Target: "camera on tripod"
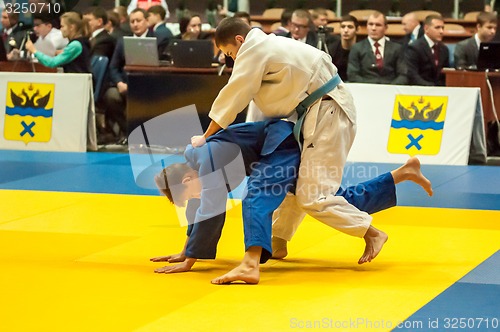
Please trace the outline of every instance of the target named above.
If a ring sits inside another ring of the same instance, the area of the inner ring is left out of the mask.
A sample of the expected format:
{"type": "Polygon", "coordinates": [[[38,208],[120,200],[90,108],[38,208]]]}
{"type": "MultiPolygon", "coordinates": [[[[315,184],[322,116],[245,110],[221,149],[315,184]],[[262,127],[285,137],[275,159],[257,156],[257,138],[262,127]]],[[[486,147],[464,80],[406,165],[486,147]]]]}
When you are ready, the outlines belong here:
{"type": "Polygon", "coordinates": [[[333,33],[334,30],[333,27],[323,26],[318,26],[317,31],[318,34],[329,34],[333,33]]]}

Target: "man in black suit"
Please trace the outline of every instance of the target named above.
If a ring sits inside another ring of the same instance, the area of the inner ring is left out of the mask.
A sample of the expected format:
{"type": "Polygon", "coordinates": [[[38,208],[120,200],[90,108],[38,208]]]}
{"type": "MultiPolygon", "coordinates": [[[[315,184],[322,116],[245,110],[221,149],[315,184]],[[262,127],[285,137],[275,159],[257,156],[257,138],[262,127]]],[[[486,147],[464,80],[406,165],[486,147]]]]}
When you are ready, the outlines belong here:
{"type": "Polygon", "coordinates": [[[444,22],[442,17],[438,15],[428,15],[424,22],[424,36],[409,45],[405,54],[410,84],[428,86],[445,86],[445,75],[441,72],[444,67],[449,67],[449,51],[446,45],[442,42],[444,31],[444,22]]]}
{"type": "MultiPolygon", "coordinates": [[[[126,135],[126,120],[125,116],[126,102],[126,98],[128,90],[127,76],[124,69],[125,65],[125,59],[123,38],[118,41],[111,59],[109,67],[110,74],[111,86],[105,93],[104,98],[106,109],[106,119],[115,123],[113,130],[122,142],[125,143],[126,135]]],[[[153,32],[148,29],[147,13],[144,9],[137,8],[132,11],[129,16],[130,27],[133,33],[133,37],[155,37],[153,32]]]]}
{"type": "Polygon", "coordinates": [[[284,36],[303,42],[316,48],[318,44],[318,38],[313,26],[312,22],[312,18],[309,12],[305,10],[301,9],[296,9],[292,14],[290,25],[290,32],[284,36]]]}
{"type": "Polygon", "coordinates": [[[91,32],[90,44],[91,48],[91,56],[105,56],[109,59],[111,59],[116,45],[116,41],[108,32],[105,27],[108,21],[107,14],[105,9],[101,7],[95,7],[83,16],[88,19],[88,21],[91,32]]]}
{"type": "Polygon", "coordinates": [[[477,67],[477,62],[480,43],[489,42],[493,40],[496,33],[498,20],[496,14],[489,12],[482,12],[478,15],[476,27],[477,31],[475,35],[467,39],[457,43],[454,53],[455,68],[460,69],[465,69],[469,68],[473,69],[477,67]]]}
{"type": "Polygon", "coordinates": [[[367,24],[368,37],[354,45],[350,51],[347,71],[347,75],[349,82],[369,83],[380,84],[407,84],[407,80],[405,64],[401,45],[386,39],[385,34],[387,27],[387,20],[384,14],[379,12],[375,12],[368,17],[367,24]]]}
{"type": "Polygon", "coordinates": [[[25,29],[23,23],[19,21],[19,14],[12,11],[8,12],[5,8],[1,14],[1,22],[3,29],[1,34],[4,47],[7,53],[7,58],[10,59],[14,58],[14,53],[18,54],[18,51],[22,44],[26,36],[25,29]]]}
{"type": "Polygon", "coordinates": [[[401,44],[405,46],[413,42],[424,35],[424,30],[423,26],[417,17],[415,13],[411,12],[404,15],[402,19],[401,23],[406,34],[400,41],[401,44]]]}

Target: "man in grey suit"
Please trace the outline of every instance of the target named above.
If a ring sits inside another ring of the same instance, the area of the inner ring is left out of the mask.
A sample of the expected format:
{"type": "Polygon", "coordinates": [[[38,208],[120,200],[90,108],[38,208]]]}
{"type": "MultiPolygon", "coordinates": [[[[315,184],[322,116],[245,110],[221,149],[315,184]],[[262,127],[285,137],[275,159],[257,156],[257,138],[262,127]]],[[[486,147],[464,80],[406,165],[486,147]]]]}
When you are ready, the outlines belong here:
{"type": "Polygon", "coordinates": [[[405,64],[401,45],[386,38],[385,34],[387,27],[387,20],[384,14],[379,12],[375,12],[368,17],[367,24],[368,37],[353,46],[349,55],[347,74],[349,82],[353,82],[383,84],[407,84],[407,80],[405,64]]]}
{"type": "Polygon", "coordinates": [[[480,43],[489,42],[493,40],[495,36],[497,28],[497,17],[494,13],[488,12],[481,12],[477,18],[477,26],[476,24],[477,31],[475,35],[467,39],[457,43],[454,53],[455,67],[458,69],[475,69],[477,66],[477,62],[480,43]]]}

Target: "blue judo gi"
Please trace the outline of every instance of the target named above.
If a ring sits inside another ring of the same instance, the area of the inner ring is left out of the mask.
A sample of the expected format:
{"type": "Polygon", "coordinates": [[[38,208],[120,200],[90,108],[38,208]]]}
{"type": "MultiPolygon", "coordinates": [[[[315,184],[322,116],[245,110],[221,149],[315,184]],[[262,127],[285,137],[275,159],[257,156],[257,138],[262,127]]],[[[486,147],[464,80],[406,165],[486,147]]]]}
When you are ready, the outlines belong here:
{"type": "MultiPolygon", "coordinates": [[[[191,199],[187,205],[186,216],[189,223],[187,234],[189,238],[186,248],[186,257],[202,259],[215,259],[217,246],[225,220],[225,209],[228,192],[236,188],[247,174],[248,178],[245,195],[242,202],[245,246],[245,251],[251,246],[262,246],[261,264],[265,262],[271,257],[272,214],[281,203],[289,190],[293,192],[298,173],[300,158],[300,149],[292,134],[293,123],[277,120],[232,125],[207,139],[207,144],[199,148],[187,147],[185,157],[189,166],[198,171],[202,185],[201,199],[191,199]],[[237,167],[227,167],[237,156],[239,152],[243,158],[245,171],[243,172],[237,167]],[[211,176],[216,173],[220,176],[211,176]]],[[[370,214],[395,206],[397,202],[394,181],[390,173],[385,173],[373,179],[345,189],[340,188],[336,195],[340,195],[357,208],[370,214]]]]}

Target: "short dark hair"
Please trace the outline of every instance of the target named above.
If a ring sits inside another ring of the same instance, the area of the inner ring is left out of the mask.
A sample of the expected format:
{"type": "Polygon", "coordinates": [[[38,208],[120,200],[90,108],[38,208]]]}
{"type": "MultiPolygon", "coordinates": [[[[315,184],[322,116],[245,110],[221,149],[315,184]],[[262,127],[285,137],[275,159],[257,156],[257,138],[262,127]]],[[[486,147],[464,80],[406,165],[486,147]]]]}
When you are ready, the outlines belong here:
{"type": "Polygon", "coordinates": [[[107,13],[107,18],[110,23],[111,21],[111,25],[114,27],[119,27],[120,25],[120,19],[119,14],[113,11],[114,10],[109,10],[105,13],[107,13]]]}
{"type": "Polygon", "coordinates": [[[496,14],[489,12],[480,12],[477,17],[477,18],[476,22],[481,26],[488,23],[493,23],[497,24],[498,23],[498,19],[496,14]]]}
{"type": "Polygon", "coordinates": [[[385,14],[379,11],[375,11],[370,15],[369,16],[369,17],[372,16],[375,18],[382,16],[384,20],[384,24],[387,25],[388,23],[387,18],[385,14]]]}
{"type": "Polygon", "coordinates": [[[239,18],[231,17],[227,17],[221,21],[216,29],[215,34],[215,41],[217,48],[221,45],[234,44],[234,37],[238,35],[245,37],[252,28],[249,26],[239,18]]]}
{"type": "Polygon", "coordinates": [[[341,23],[348,21],[352,21],[354,24],[356,29],[358,29],[359,25],[359,22],[356,17],[355,17],[351,15],[345,15],[341,17],[340,22],[341,23]]]}
{"type": "Polygon", "coordinates": [[[426,17],[424,21],[424,25],[428,26],[432,25],[432,21],[435,19],[436,20],[444,21],[443,17],[440,15],[435,14],[431,14],[426,17]]]}
{"type": "Polygon", "coordinates": [[[186,164],[188,163],[177,163],[168,166],[163,169],[160,173],[156,175],[154,179],[157,186],[161,193],[167,197],[171,203],[175,204],[175,202],[180,203],[179,201],[174,199],[170,187],[173,186],[186,186],[182,182],[185,175],[193,169],[186,164]]]}
{"type": "Polygon", "coordinates": [[[143,13],[144,18],[147,18],[148,16],[147,12],[145,12],[147,11],[141,8],[136,8],[130,12],[129,16],[135,13],[139,12],[143,13]]]}
{"type": "Polygon", "coordinates": [[[152,13],[155,14],[160,15],[161,19],[164,20],[165,20],[166,14],[166,10],[160,5],[153,5],[155,6],[151,6],[147,11],[148,13],[152,13]]]}
{"type": "Polygon", "coordinates": [[[102,19],[102,24],[105,25],[106,25],[108,20],[108,16],[106,11],[104,8],[100,7],[94,7],[89,14],[93,15],[96,19],[102,19]]]}

